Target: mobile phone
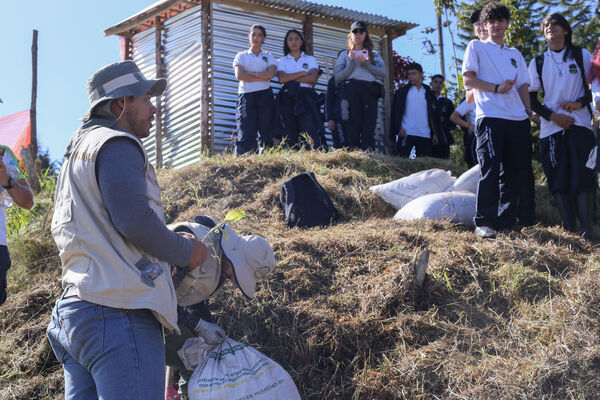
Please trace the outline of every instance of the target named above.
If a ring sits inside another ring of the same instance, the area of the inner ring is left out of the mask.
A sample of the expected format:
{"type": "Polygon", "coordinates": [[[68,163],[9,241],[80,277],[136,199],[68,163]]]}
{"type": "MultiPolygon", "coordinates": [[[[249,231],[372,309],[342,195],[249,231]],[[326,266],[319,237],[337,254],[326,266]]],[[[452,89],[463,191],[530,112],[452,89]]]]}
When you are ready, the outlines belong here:
{"type": "Polygon", "coordinates": [[[368,58],[368,51],[366,50],[352,50],[352,53],[355,57],[356,58],[360,60],[367,60],[368,58]]]}

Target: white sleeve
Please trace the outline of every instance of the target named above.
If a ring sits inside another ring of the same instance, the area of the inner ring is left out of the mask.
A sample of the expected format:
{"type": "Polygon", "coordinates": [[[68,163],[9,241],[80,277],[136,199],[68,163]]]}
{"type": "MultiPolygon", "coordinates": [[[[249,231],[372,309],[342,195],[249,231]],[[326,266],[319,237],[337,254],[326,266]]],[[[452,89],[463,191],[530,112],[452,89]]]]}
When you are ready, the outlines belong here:
{"type": "Polygon", "coordinates": [[[311,69],[317,69],[317,71],[319,67],[315,57],[313,56],[309,56],[308,59],[308,68],[309,72],[311,69]]]}
{"type": "Polygon", "coordinates": [[[466,115],[466,114],[470,112],[469,105],[465,98],[458,106],[457,106],[455,110],[461,117],[466,115]]]}
{"type": "Polygon", "coordinates": [[[462,71],[463,76],[467,71],[472,71],[477,74],[479,70],[479,60],[475,46],[476,40],[472,40],[468,45],[465,51],[463,60],[462,71]]]}
{"type": "Polygon", "coordinates": [[[268,64],[268,68],[269,67],[274,65],[277,66],[277,60],[271,53],[267,53],[268,64]]]}
{"type": "Polygon", "coordinates": [[[235,57],[233,62],[233,66],[234,68],[238,65],[242,65],[241,59],[243,54],[243,52],[238,52],[235,57]]]}
{"type": "Polygon", "coordinates": [[[515,84],[516,88],[518,89],[525,85],[530,85],[530,75],[527,66],[526,62],[521,53],[519,51],[518,62],[518,69],[517,76],[515,84]]]}
{"type": "Polygon", "coordinates": [[[284,58],[281,58],[277,60],[277,71],[287,72],[286,71],[285,66],[285,62],[284,58]]]}
{"type": "Polygon", "coordinates": [[[528,71],[530,79],[529,93],[530,92],[534,92],[539,90],[541,86],[541,83],[540,78],[537,71],[536,61],[535,57],[534,59],[532,59],[529,65],[528,71]]]}
{"type": "Polygon", "coordinates": [[[584,49],[582,49],[583,66],[584,68],[585,75],[587,78],[589,83],[589,80],[591,76],[591,67],[592,69],[591,58],[592,56],[588,50],[584,49]]]}

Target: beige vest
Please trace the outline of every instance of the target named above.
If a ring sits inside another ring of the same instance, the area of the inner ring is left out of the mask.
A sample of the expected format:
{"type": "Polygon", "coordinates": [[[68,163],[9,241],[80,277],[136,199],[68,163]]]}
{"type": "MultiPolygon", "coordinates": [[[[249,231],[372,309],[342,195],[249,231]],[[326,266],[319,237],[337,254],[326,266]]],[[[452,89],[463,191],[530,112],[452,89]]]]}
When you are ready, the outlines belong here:
{"type": "Polygon", "coordinates": [[[57,245],[62,263],[62,286],[74,285],[80,298],[90,302],[115,308],[132,309],[150,309],[165,328],[179,332],[177,325],[176,297],[169,265],[146,253],[126,241],[115,228],[111,222],[97,182],[95,168],[98,151],[107,140],[117,137],[133,138],[144,152],[148,203],[151,209],[164,221],[164,215],[160,195],[160,191],[154,170],[139,139],[128,133],[107,128],[98,128],[87,133],[63,164],[56,187],[55,209],[52,222],[52,234],[57,245]]]}

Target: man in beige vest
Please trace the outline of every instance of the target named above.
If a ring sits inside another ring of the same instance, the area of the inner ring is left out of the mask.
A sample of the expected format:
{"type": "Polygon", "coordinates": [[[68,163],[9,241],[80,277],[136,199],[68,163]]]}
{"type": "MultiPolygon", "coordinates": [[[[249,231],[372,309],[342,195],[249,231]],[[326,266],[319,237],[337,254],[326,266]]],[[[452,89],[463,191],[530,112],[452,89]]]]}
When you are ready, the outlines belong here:
{"type": "Polygon", "coordinates": [[[164,349],[164,330],[177,331],[177,300],[168,264],[186,265],[192,268],[200,266],[206,258],[208,248],[191,235],[185,236],[173,232],[165,226],[159,185],[141,140],[149,135],[156,111],[151,98],[161,95],[166,87],[165,79],[147,80],[134,62],[125,61],[106,66],[92,75],[88,82],[90,109],[82,119],[84,123],[72,136],[65,152],[65,159],[57,182],[52,231],[62,261],[62,283],[64,291],[56,303],[48,329],[48,336],[56,357],[64,366],[65,399],[163,399],[165,358],[164,349]]]}

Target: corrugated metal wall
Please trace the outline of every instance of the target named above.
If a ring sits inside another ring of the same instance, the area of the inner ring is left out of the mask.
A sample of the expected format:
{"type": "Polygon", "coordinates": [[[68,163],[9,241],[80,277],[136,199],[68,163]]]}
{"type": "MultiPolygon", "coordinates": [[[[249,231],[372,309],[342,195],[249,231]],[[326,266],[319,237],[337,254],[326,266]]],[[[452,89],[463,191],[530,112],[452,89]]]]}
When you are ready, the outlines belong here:
{"type": "MultiPolygon", "coordinates": [[[[180,167],[198,161],[200,157],[200,142],[201,106],[200,102],[201,80],[201,6],[195,6],[166,21],[162,27],[163,59],[168,86],[162,97],[163,117],[163,167],[180,167]]],[[[302,30],[302,20],[253,11],[213,2],[212,18],[213,34],[212,96],[213,106],[211,120],[214,138],[214,153],[222,152],[229,146],[236,133],[235,112],[238,82],[235,78],[232,63],[236,53],[248,48],[248,30],[253,23],[265,26],[268,36],[263,47],[277,58],[283,56],[283,40],[286,32],[290,29],[302,30]]],[[[324,71],[315,88],[320,92],[326,92],[327,82],[332,73],[338,52],[347,47],[347,30],[320,24],[313,24],[314,55],[324,71]]],[[[132,57],[147,78],[155,77],[155,29],[151,28],[132,37],[132,57]]],[[[383,101],[380,101],[376,140],[378,147],[383,148],[383,101]]],[[[150,136],[143,141],[150,158],[154,164],[156,152],[153,126],[150,136]]],[[[381,52],[381,37],[371,36],[377,51],[381,52]]],[[[271,84],[276,94],[280,86],[276,79],[271,84]]]]}
{"type": "MultiPolygon", "coordinates": [[[[283,40],[288,29],[297,29],[302,31],[302,21],[275,15],[246,10],[213,2],[213,53],[214,85],[213,89],[214,109],[214,153],[220,152],[227,148],[235,134],[236,126],[235,109],[236,105],[238,82],[235,78],[232,63],[237,52],[249,49],[248,32],[251,25],[256,24],[264,25],[268,34],[263,48],[278,58],[283,55],[283,40]]],[[[280,86],[275,79],[271,84],[276,93],[280,86]]]]}
{"type": "Polygon", "coordinates": [[[201,120],[201,104],[200,100],[201,86],[201,6],[195,6],[168,20],[163,24],[162,33],[163,59],[168,85],[162,100],[163,110],[163,168],[180,167],[200,160],[201,132],[200,128],[201,120]]]}

